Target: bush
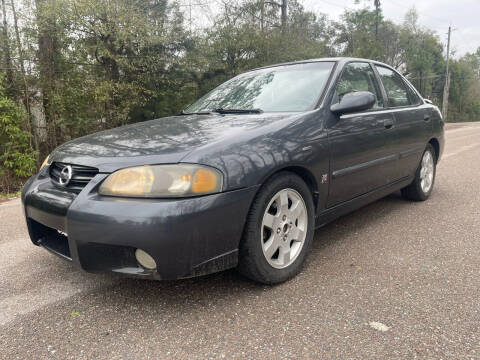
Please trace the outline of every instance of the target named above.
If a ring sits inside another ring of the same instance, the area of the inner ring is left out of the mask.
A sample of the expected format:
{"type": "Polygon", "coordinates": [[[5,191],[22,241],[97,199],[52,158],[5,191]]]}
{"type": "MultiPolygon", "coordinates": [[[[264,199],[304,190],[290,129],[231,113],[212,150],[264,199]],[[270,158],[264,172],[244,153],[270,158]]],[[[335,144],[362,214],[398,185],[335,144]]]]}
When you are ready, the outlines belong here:
{"type": "Polygon", "coordinates": [[[24,180],[35,172],[36,168],[36,153],[33,149],[31,143],[31,135],[25,128],[25,123],[26,115],[17,104],[2,94],[0,89],[0,193],[7,193],[15,192],[19,190],[24,180]]]}

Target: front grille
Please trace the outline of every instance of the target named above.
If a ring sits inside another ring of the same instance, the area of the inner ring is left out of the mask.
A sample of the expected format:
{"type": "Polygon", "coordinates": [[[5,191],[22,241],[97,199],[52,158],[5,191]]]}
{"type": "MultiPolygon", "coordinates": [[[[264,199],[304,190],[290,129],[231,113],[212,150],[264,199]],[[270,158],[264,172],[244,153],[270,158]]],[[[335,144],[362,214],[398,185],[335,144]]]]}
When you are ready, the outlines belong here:
{"type": "Polygon", "coordinates": [[[98,172],[97,168],[58,162],[53,162],[50,167],[50,176],[53,182],[57,185],[65,188],[77,193],[79,193],[98,172]],[[62,170],[69,165],[70,165],[72,169],[72,176],[70,180],[67,185],[62,185],[60,182],[60,178],[62,170]]]}

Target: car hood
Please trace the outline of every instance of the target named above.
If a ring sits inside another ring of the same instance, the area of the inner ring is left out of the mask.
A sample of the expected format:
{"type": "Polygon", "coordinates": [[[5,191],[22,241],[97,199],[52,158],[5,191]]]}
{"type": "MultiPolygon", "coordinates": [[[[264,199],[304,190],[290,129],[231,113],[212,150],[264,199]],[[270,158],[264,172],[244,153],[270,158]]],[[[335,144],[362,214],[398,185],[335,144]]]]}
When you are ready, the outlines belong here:
{"type": "Polygon", "coordinates": [[[218,114],[173,116],[129,125],[88,135],[63,144],[52,153],[50,160],[97,167],[102,172],[110,172],[122,167],[143,164],[166,163],[174,163],[179,162],[187,155],[198,148],[204,148],[212,143],[228,141],[228,137],[234,139],[238,136],[272,124],[277,121],[296,116],[291,113],[271,113],[267,114],[246,114],[224,115],[218,114]]]}

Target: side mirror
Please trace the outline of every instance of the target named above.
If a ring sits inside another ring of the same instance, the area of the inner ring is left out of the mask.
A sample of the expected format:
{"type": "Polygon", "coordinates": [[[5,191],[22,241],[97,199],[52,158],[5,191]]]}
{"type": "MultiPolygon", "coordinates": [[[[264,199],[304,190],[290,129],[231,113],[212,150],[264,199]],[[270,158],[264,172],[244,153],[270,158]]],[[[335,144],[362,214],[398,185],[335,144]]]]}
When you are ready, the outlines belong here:
{"type": "Polygon", "coordinates": [[[331,106],[330,110],[335,114],[339,115],[371,109],[376,102],[375,95],[370,92],[366,91],[359,91],[345,94],[342,98],[340,102],[331,106]]]}

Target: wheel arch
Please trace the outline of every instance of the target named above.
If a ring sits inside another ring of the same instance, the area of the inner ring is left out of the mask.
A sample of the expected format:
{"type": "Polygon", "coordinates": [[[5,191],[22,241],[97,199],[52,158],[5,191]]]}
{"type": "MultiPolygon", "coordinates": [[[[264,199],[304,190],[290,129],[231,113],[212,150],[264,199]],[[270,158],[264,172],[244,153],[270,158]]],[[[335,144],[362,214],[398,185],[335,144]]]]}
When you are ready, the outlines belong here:
{"type": "Polygon", "coordinates": [[[276,169],[270,173],[262,180],[261,185],[265,184],[268,180],[277,174],[283,172],[290,172],[295,174],[301,178],[306,184],[309,189],[310,189],[315,209],[315,211],[317,210],[319,194],[317,181],[315,177],[311,171],[305,167],[297,165],[289,165],[276,169]]]}
{"type": "Polygon", "coordinates": [[[435,151],[435,160],[437,163],[440,153],[440,144],[437,138],[431,138],[428,143],[431,144],[435,151]]]}

